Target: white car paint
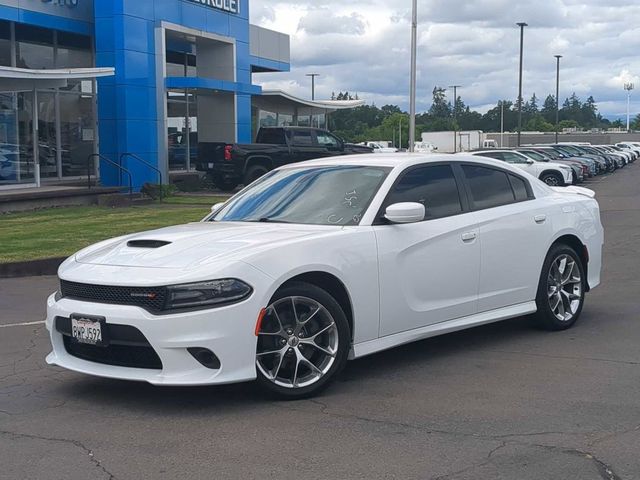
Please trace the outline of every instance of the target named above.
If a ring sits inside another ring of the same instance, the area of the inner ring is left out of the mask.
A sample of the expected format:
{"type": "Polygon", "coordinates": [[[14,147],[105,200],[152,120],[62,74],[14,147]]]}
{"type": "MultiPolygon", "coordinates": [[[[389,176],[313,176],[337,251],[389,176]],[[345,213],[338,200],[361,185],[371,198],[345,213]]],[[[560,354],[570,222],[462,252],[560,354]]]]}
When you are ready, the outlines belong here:
{"type": "Polygon", "coordinates": [[[506,161],[525,171],[536,178],[541,178],[544,173],[551,171],[561,175],[566,185],[571,185],[573,181],[573,175],[571,167],[560,163],[552,162],[538,162],[518,152],[510,150],[491,149],[480,151],[472,152],[471,155],[482,156],[487,156],[498,153],[509,155],[510,159],[506,161]]]}
{"type": "Polygon", "coordinates": [[[512,165],[482,157],[414,154],[375,155],[371,154],[314,161],[286,166],[283,170],[335,165],[367,165],[391,168],[357,226],[339,226],[222,222],[201,222],[115,238],[89,247],[66,260],[58,271],[62,280],[98,285],[153,287],[234,277],[248,283],[254,290],[246,300],[223,307],[156,316],[139,307],[89,302],[53,295],[48,299],[46,324],[53,348],[46,362],[79,372],[104,377],[144,381],[158,385],[194,385],[231,383],[256,379],[256,322],[259,314],[284,282],[302,273],[323,272],[334,276],[347,288],[353,313],[353,339],[349,358],[357,358],[412,341],[535,312],[535,294],[544,257],[553,243],[563,235],[575,236],[588,248],[590,259],[587,283],[592,289],[599,285],[603,236],[598,204],[590,190],[580,188],[552,189],[512,165]],[[535,199],[413,224],[373,225],[390,188],[407,168],[437,162],[487,165],[528,178],[535,199]],[[149,370],[100,364],[74,357],[65,350],[62,334],[55,329],[55,317],[69,318],[73,314],[104,316],[108,324],[131,325],[142,332],[162,360],[163,370],[149,370]],[[187,352],[188,347],[208,348],[220,358],[221,369],[206,369],[187,352]],[[171,241],[170,245],[156,249],[130,248],[126,243],[134,239],[171,241]]]}

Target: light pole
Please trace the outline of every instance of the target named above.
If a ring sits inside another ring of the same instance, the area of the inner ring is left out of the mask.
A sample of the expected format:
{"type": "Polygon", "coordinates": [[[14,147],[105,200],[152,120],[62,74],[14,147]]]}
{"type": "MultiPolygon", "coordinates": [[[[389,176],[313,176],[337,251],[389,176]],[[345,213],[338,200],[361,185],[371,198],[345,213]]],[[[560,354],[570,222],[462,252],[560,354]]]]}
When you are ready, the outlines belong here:
{"type": "Polygon", "coordinates": [[[501,125],[500,144],[500,148],[503,148],[504,128],[504,100],[502,100],[501,102],[500,100],[501,110],[501,125]]]}
{"type": "Polygon", "coordinates": [[[554,55],[557,61],[556,88],[556,105],[555,139],[555,143],[558,144],[559,128],[559,89],[560,67],[560,60],[562,57],[562,55],[554,55]]]}
{"type": "Polygon", "coordinates": [[[312,101],[315,100],[315,78],[319,76],[320,76],[320,74],[314,73],[309,73],[311,74],[306,74],[307,77],[311,77],[312,87],[312,101]]]}
{"type": "Polygon", "coordinates": [[[522,105],[523,101],[522,94],[523,72],[523,58],[524,36],[524,28],[528,26],[528,24],[524,22],[520,22],[516,24],[520,27],[520,50],[519,73],[519,84],[518,107],[518,123],[517,146],[520,147],[521,145],[522,117],[522,105]]]}
{"type": "Polygon", "coordinates": [[[456,113],[457,99],[457,89],[462,87],[460,86],[462,85],[453,85],[448,88],[452,88],[454,93],[453,97],[454,99],[452,113],[453,113],[453,117],[454,125],[453,123],[454,133],[454,153],[457,153],[457,128],[456,121],[457,117],[456,113]]]}
{"type": "Polygon", "coordinates": [[[416,101],[417,79],[417,0],[413,0],[412,5],[411,43],[411,68],[410,91],[410,113],[409,136],[409,152],[414,152],[415,147],[416,113],[416,101]]]}
{"type": "Polygon", "coordinates": [[[630,132],[630,102],[631,92],[635,87],[633,83],[624,83],[624,88],[627,93],[627,122],[626,127],[627,133],[630,132]]]}

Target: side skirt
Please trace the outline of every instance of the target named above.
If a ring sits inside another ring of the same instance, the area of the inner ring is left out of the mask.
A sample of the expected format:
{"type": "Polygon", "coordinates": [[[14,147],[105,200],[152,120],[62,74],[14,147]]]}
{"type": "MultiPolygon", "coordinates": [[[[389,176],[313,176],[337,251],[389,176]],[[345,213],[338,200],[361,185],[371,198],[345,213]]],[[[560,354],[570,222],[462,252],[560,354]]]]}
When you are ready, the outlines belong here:
{"type": "Polygon", "coordinates": [[[536,301],[531,301],[486,312],[439,323],[383,337],[378,339],[360,343],[353,346],[348,359],[356,359],[401,345],[428,338],[496,322],[537,312],[536,301]]]}

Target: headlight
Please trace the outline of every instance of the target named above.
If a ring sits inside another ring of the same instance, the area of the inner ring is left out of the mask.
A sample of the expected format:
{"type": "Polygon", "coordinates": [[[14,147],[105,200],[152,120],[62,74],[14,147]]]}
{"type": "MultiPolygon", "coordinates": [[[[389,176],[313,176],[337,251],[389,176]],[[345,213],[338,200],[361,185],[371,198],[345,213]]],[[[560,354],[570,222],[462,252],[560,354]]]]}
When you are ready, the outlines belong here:
{"type": "Polygon", "coordinates": [[[235,279],[223,279],[198,283],[170,286],[166,290],[166,297],[165,310],[187,309],[212,307],[239,302],[248,297],[252,292],[252,288],[242,281],[235,279]]]}

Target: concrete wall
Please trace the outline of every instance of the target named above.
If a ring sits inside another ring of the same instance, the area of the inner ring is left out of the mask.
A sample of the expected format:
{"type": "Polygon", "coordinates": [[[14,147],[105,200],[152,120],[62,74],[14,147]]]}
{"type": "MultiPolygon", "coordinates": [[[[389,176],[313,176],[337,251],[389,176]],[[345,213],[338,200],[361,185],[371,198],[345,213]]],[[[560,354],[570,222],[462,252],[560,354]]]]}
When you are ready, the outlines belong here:
{"type": "MultiPolygon", "coordinates": [[[[560,134],[558,142],[583,142],[596,145],[601,144],[613,144],[626,141],[636,142],[640,142],[640,133],[577,133],[573,134],[560,134]]],[[[555,133],[529,133],[523,132],[521,136],[521,145],[540,144],[546,144],[555,143],[555,133]]],[[[503,137],[503,146],[506,148],[517,146],[517,134],[513,133],[505,133],[503,137]]],[[[501,135],[493,133],[486,134],[487,139],[492,139],[496,141],[498,146],[501,146],[501,135]]]]}

